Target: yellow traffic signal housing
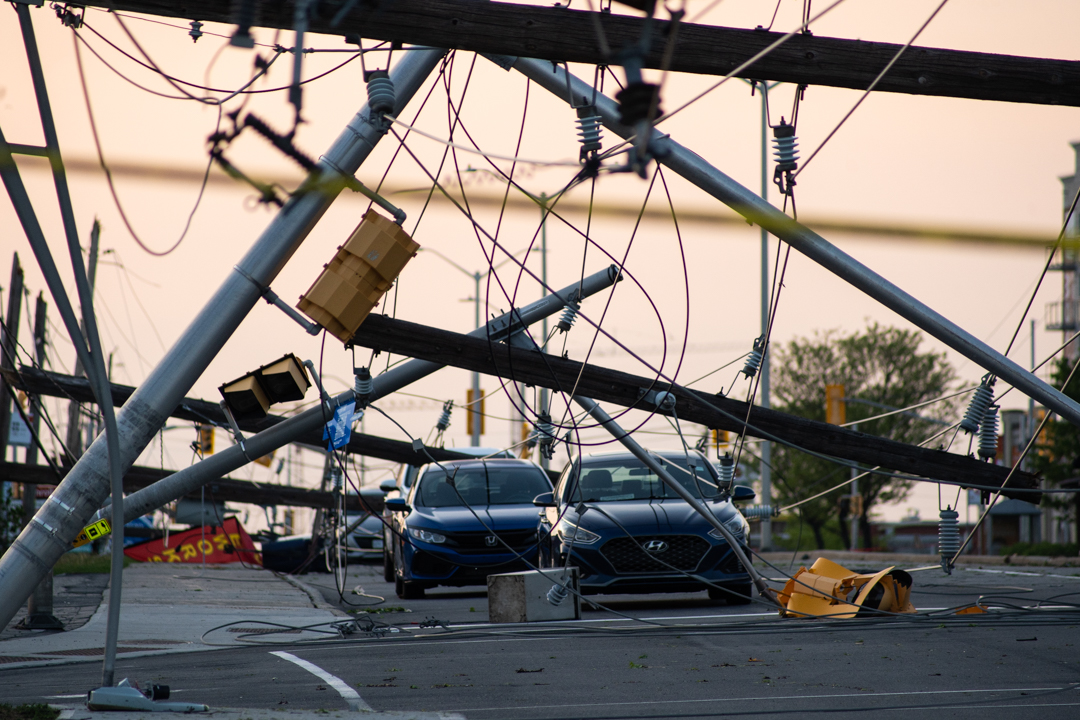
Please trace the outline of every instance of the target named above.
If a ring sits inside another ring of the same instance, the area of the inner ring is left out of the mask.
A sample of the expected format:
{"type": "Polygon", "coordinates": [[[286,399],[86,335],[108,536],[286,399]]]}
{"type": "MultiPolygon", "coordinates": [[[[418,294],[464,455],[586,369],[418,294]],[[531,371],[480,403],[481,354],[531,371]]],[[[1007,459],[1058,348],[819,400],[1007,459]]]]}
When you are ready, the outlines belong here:
{"type": "Polygon", "coordinates": [[[479,421],[479,430],[480,434],[485,434],[485,404],[486,396],[481,389],[480,394],[479,401],[474,404],[475,397],[474,392],[470,387],[467,391],[466,409],[467,407],[467,434],[472,435],[474,431],[474,423],[479,421]]]}
{"type": "Polygon", "coordinates": [[[802,566],[777,596],[783,607],[780,614],[784,617],[824,617],[850,619],[861,613],[877,611],[907,614],[917,612],[910,600],[912,578],[907,572],[890,567],[873,574],[858,574],[825,558],[818,558],[809,570],[802,566]]]}
{"type": "Polygon", "coordinates": [[[826,384],[826,422],[830,424],[839,425],[845,424],[846,420],[845,386],[841,384],[826,384]]]}
{"type": "Polygon", "coordinates": [[[199,454],[204,456],[214,453],[214,441],[215,437],[214,430],[214,426],[210,425],[196,425],[197,433],[197,441],[199,454]]]}
{"type": "Polygon", "coordinates": [[[415,256],[420,246],[399,226],[373,210],[369,210],[351,236],[338,250],[336,254],[310,288],[300,299],[298,307],[301,311],[344,343],[348,343],[362,322],[378,303],[411,258],[415,256]]]}

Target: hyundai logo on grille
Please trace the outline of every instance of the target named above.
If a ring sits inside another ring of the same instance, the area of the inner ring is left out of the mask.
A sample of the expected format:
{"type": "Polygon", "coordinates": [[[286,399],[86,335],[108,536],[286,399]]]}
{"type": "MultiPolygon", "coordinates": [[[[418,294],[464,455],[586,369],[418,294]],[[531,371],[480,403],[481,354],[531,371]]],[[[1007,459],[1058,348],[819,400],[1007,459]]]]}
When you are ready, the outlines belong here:
{"type": "Polygon", "coordinates": [[[490,535],[485,537],[485,542],[487,546],[492,547],[496,546],[498,542],[498,538],[494,535],[490,535]]]}
{"type": "Polygon", "coordinates": [[[666,552],[668,549],[668,545],[665,541],[653,539],[644,544],[644,549],[651,554],[660,554],[666,552]]]}

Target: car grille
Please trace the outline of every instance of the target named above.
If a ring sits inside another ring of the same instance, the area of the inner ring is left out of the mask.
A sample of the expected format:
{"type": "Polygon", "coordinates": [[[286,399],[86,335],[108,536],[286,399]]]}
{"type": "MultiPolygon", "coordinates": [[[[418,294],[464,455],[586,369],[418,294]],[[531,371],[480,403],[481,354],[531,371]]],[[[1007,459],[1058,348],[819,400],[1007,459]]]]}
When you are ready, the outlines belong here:
{"type": "Polygon", "coordinates": [[[704,555],[710,548],[710,543],[701,537],[690,535],[663,535],[657,536],[624,537],[612,539],[603,545],[601,552],[614,568],[617,573],[624,574],[637,573],[670,572],[672,567],[685,571],[694,571],[704,555]],[[653,557],[641,548],[651,541],[661,541],[667,544],[667,550],[653,557]]]}
{"type": "Polygon", "coordinates": [[[497,542],[493,545],[488,544],[487,539],[492,534],[485,531],[475,532],[460,532],[446,533],[450,547],[463,554],[479,554],[502,553],[508,552],[507,545],[516,552],[524,552],[535,546],[537,537],[535,528],[523,530],[505,530],[495,533],[503,542],[497,542]]]}
{"type": "Polygon", "coordinates": [[[411,569],[415,574],[427,576],[444,576],[449,574],[454,570],[454,565],[430,554],[422,551],[417,551],[413,557],[411,569]]]}

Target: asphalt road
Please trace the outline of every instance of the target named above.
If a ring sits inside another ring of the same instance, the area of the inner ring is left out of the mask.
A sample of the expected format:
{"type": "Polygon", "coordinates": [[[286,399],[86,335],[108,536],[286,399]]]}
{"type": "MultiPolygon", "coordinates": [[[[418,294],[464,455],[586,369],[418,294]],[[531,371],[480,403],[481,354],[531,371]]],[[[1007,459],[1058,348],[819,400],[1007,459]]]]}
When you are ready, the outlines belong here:
{"type": "MultiPolygon", "coordinates": [[[[649,622],[630,621],[610,612],[589,609],[575,627],[489,626],[484,592],[440,588],[423,600],[399,601],[375,565],[351,569],[344,600],[381,611],[365,616],[408,629],[376,638],[345,639],[326,645],[277,645],[118,661],[118,675],[171,685],[175,699],[228,707],[340,710],[350,703],[325,677],[334,676],[359,694],[362,703],[377,710],[456,710],[469,718],[698,718],[796,714],[823,716],[890,710],[930,710],[938,717],[1074,718],[1080,716],[1080,613],[1057,608],[1002,614],[824,622],[780,619],[759,606],[729,607],[708,602],[704,595],[602,596],[597,599],[620,612],[649,622]],[[322,677],[273,651],[283,651],[322,670],[322,677]],[[353,588],[385,598],[385,602],[353,594],[353,588]]],[[[1076,601],[1080,594],[1080,570],[1049,568],[983,572],[965,568],[948,577],[936,570],[917,574],[913,599],[919,610],[965,605],[981,597],[1021,607],[1076,601]]],[[[101,679],[98,662],[59,667],[0,671],[0,698],[7,702],[73,702],[101,679]]],[[[303,579],[338,601],[330,576],[307,575],[303,579]]]]}

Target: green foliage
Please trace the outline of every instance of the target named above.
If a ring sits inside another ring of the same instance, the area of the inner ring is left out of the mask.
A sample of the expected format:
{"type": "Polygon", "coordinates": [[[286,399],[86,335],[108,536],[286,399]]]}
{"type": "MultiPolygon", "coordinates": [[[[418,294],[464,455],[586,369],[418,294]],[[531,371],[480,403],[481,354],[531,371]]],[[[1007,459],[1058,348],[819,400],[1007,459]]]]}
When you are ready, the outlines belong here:
{"type": "MultiPolygon", "coordinates": [[[[861,332],[845,335],[835,330],[816,333],[813,337],[796,339],[777,349],[773,364],[772,396],[774,409],[820,422],[826,419],[826,384],[844,384],[846,397],[896,408],[908,407],[947,394],[957,379],[944,354],[920,350],[922,335],[915,331],[881,326],[874,322],[861,332]]],[[[850,468],[775,444],[772,454],[774,502],[784,506],[836,485],[850,477],[850,468]]],[[[936,425],[908,414],[901,414],[859,423],[859,432],[915,444],[936,433],[936,425]]],[[[872,546],[867,518],[874,504],[900,501],[906,497],[913,483],[878,474],[859,479],[859,489],[864,501],[864,513],[861,520],[864,547],[872,546]]],[[[802,518],[820,549],[826,546],[824,527],[837,514],[837,499],[850,491],[846,487],[802,506],[802,518]]],[[[918,410],[919,415],[941,420],[954,417],[958,403],[954,400],[941,402],[918,410]]],[[[847,402],[847,423],[882,414],[885,410],[870,405],[847,402]]]]}
{"type": "MultiPolygon", "coordinates": [[[[1046,423],[1031,457],[1032,470],[1042,476],[1044,488],[1053,488],[1068,480],[1074,480],[1080,473],[1074,463],[1080,456],[1080,429],[1068,422],[1054,418],[1046,423]]],[[[1066,358],[1061,358],[1053,364],[1050,384],[1063,389],[1063,394],[1074,400],[1080,401],[1080,371],[1075,371],[1066,358]]],[[[1069,496],[1060,497],[1048,494],[1043,496],[1042,506],[1066,509],[1077,502],[1077,498],[1069,496]]]]}
{"type": "Polygon", "coordinates": [[[1052,543],[1043,541],[1036,543],[1022,542],[1007,546],[1001,549],[998,554],[1003,555],[1040,556],[1049,557],[1076,557],[1080,552],[1080,546],[1076,543],[1052,543]]]}
{"type": "Polygon", "coordinates": [[[0,703],[0,720],[56,720],[60,714],[59,710],[43,703],[29,704],[14,706],[4,703],[0,703]]]}
{"type": "Polygon", "coordinates": [[[0,556],[5,552],[18,535],[23,526],[23,511],[21,502],[13,498],[10,489],[13,485],[6,483],[0,483],[0,556]]]}

